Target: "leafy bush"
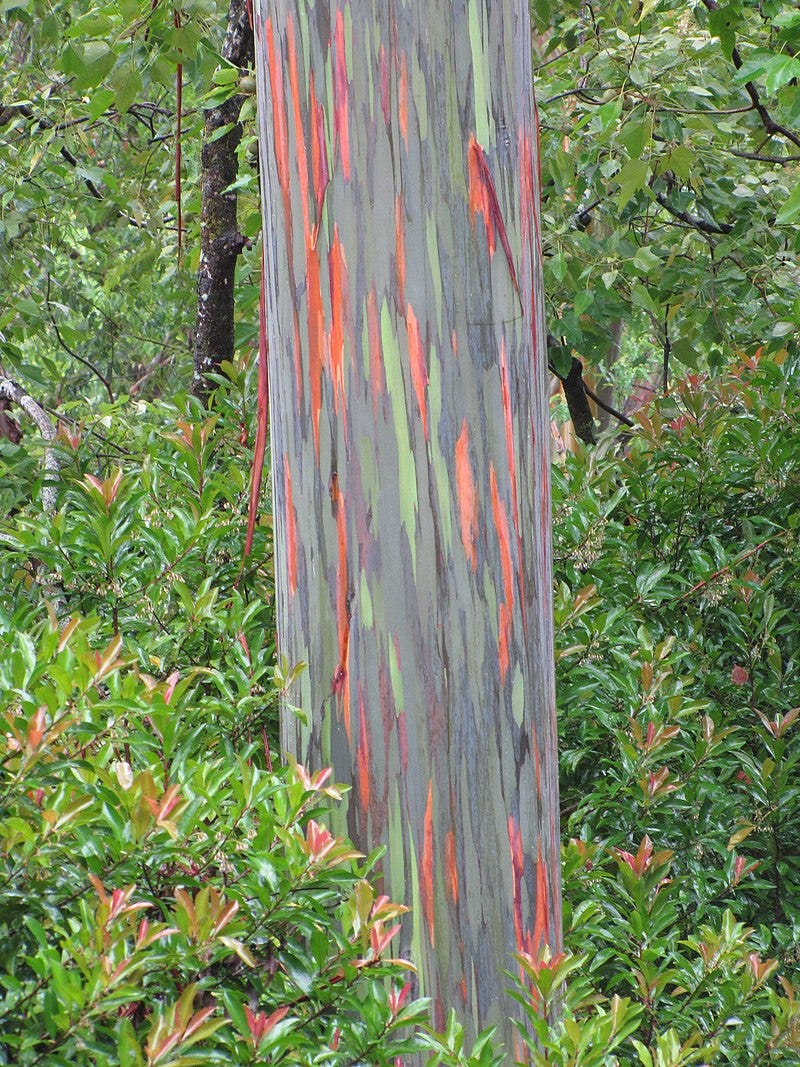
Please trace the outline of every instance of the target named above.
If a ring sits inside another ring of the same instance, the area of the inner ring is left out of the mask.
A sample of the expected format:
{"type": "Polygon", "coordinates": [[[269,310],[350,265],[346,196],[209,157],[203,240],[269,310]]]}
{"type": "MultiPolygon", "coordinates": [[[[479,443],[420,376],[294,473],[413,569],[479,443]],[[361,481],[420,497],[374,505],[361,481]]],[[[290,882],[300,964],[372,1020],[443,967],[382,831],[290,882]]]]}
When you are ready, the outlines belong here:
{"type": "Polygon", "coordinates": [[[231,386],[220,392],[212,417],[189,398],[150,408],[107,410],[102,433],[62,434],[60,508],[50,518],[41,514],[26,452],[5,451],[17,514],[1,528],[0,570],[6,595],[0,614],[0,686],[4,719],[0,742],[0,1063],[176,1066],[194,1063],[384,1063],[431,1040],[414,1030],[425,1017],[425,1002],[410,1000],[409,965],[390,956],[402,907],[377,894],[369,878],[376,856],[365,859],[323,826],[324,807],[340,795],[324,771],[272,767],[276,700],[286,680],[274,663],[269,526],[258,527],[252,560],[241,569],[248,492],[242,392],[231,386]]]}
{"type": "Polygon", "coordinates": [[[800,756],[796,740],[800,700],[800,550],[800,413],[796,372],[754,358],[717,382],[691,379],[643,415],[625,456],[616,456],[613,445],[572,459],[554,473],[557,663],[560,716],[562,821],[569,843],[564,863],[566,945],[583,960],[552,961],[579,974],[569,1000],[584,1023],[570,1022],[547,1062],[591,1064],[617,1061],[604,1048],[601,1027],[619,1036],[636,1018],[635,1028],[615,1052],[620,1062],[645,1064],[798,1062],[800,1011],[795,1003],[800,941],[800,756]],[[600,994],[600,1016],[585,1013],[600,994]]]}

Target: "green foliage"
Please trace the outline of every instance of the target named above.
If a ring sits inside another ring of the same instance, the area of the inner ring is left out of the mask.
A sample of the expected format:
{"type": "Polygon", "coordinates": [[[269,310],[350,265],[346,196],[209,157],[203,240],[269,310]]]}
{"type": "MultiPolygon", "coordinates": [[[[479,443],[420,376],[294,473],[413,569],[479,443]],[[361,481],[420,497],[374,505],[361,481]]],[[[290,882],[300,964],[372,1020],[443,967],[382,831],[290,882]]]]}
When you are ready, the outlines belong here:
{"type": "Polygon", "coordinates": [[[560,713],[562,817],[568,844],[564,857],[565,937],[568,955],[548,962],[523,961],[531,1025],[544,1047],[536,1062],[567,1064],[795,1063],[800,1049],[800,1008],[795,1002],[800,965],[800,801],[798,761],[800,564],[797,535],[800,497],[800,411],[797,373],[765,358],[746,361],[716,383],[693,378],[639,417],[639,426],[620,457],[614,444],[569,460],[554,472],[557,668],[560,713]],[[570,971],[565,1018],[555,1036],[542,1022],[570,971]]]}
{"type": "Polygon", "coordinates": [[[795,223],[800,211],[800,59],[800,22],[793,2],[757,4],[742,0],[675,5],[658,0],[594,5],[533,0],[535,70],[542,134],[544,252],[550,332],[598,367],[613,359],[613,335],[618,322],[636,343],[632,358],[649,373],[658,367],[665,350],[678,376],[688,369],[722,370],[732,349],[751,350],[760,343],[775,351],[786,344],[794,355],[800,322],[797,288],[799,245],[795,223]]]}
{"type": "Polygon", "coordinates": [[[286,671],[273,668],[269,526],[257,527],[253,564],[241,566],[248,493],[240,439],[250,420],[241,417],[244,378],[219,390],[213,416],[186,397],[150,409],[142,405],[109,409],[98,427],[62,437],[58,512],[43,517],[25,452],[6,448],[4,472],[19,508],[27,479],[28,503],[1,528],[4,602],[0,615],[0,1063],[179,1066],[196,1063],[390,1064],[398,1056],[434,1042],[416,1026],[426,1018],[426,1002],[411,999],[409,964],[390,955],[403,907],[378,894],[370,879],[376,855],[365,859],[323,826],[324,808],[342,795],[325,771],[272,767],[276,699],[286,671]]]}
{"type": "MultiPolygon", "coordinates": [[[[175,6],[138,0],[96,5],[86,0],[42,4],[41,0],[5,0],[0,6],[6,27],[0,47],[4,76],[0,115],[0,165],[5,179],[0,194],[0,279],[5,297],[0,316],[0,361],[10,375],[21,377],[37,397],[60,403],[114,398],[129,391],[158,396],[168,381],[173,392],[189,383],[199,243],[200,149],[204,109],[239,88],[224,79],[238,73],[221,64],[219,55],[228,7],[213,0],[190,0],[175,6]],[[176,201],[177,84],[181,79],[181,214],[176,201]],[[178,218],[182,226],[183,257],[178,256],[178,218]]],[[[244,254],[237,311],[242,322],[237,344],[249,344],[257,317],[258,249],[244,254]]],[[[255,239],[260,229],[256,174],[248,164],[251,135],[240,144],[240,230],[255,239]]],[[[253,126],[254,96],[245,101],[243,120],[253,126]]]]}

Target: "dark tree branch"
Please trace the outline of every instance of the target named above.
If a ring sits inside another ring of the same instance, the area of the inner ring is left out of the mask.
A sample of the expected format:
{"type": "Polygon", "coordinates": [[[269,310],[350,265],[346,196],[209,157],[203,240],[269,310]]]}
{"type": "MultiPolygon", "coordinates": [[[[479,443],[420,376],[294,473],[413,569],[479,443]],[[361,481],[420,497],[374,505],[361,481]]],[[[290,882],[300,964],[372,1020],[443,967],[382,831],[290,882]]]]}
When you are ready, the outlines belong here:
{"type": "Polygon", "coordinates": [[[56,334],[60,346],[73,358],[95,374],[105,387],[109,400],[113,404],[115,399],[109,379],[105,376],[95,364],[79,354],[66,343],[60,331],[52,310],[50,297],[51,283],[49,271],[46,276],[46,292],[45,305],[48,316],[56,334]]]}
{"type": "Polygon", "coordinates": [[[599,407],[623,424],[630,427],[634,427],[634,422],[621,412],[600,398],[584,381],[583,385],[586,395],[599,407]]]}
{"type": "Polygon", "coordinates": [[[577,435],[584,442],[592,444],[596,443],[596,439],[594,422],[587,398],[587,392],[583,377],[583,368],[581,362],[573,356],[567,376],[560,375],[552,363],[548,363],[550,371],[558,378],[561,383],[571,419],[577,435]]]}
{"type": "MultiPolygon", "coordinates": [[[[747,81],[744,86],[755,110],[758,114],[766,131],[770,136],[777,134],[784,137],[800,149],[800,136],[786,127],[775,122],[768,110],[761,100],[758,90],[752,81],[747,81]]],[[[732,49],[731,57],[733,64],[738,71],[743,67],[743,60],[735,44],[732,49]]],[[[716,12],[720,6],[717,0],[701,0],[709,12],[716,12]]]]}
{"type": "Polygon", "coordinates": [[[683,211],[674,207],[664,193],[656,192],[656,201],[674,217],[684,222],[691,227],[705,234],[722,235],[730,233],[733,229],[733,225],[729,223],[719,223],[704,219],[687,211],[683,211]]]}
{"type": "Polygon", "coordinates": [[[800,162],[800,156],[766,156],[756,152],[748,152],[732,149],[727,149],[731,154],[737,157],[759,162],[770,164],[783,165],[790,165],[800,162]]]}

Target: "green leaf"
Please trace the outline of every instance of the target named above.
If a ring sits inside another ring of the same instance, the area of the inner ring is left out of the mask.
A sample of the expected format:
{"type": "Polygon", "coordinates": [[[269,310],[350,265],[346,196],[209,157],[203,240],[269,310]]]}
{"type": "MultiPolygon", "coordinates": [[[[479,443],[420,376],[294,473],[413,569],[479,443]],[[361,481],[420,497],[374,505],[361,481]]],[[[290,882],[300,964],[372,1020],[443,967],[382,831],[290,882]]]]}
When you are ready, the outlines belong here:
{"type": "Polygon", "coordinates": [[[117,66],[110,80],[110,84],[114,92],[114,105],[120,114],[126,113],[142,89],[142,79],[139,70],[132,64],[127,64],[117,66]]]}
{"type": "Polygon", "coordinates": [[[794,222],[800,215],[800,183],[798,183],[776,216],[776,222],[781,225],[794,222]]]}
{"type": "Polygon", "coordinates": [[[646,273],[659,268],[663,265],[659,256],[653,250],[651,246],[645,246],[637,251],[633,259],[633,263],[636,268],[646,273]]]}
{"type": "Polygon", "coordinates": [[[619,191],[617,201],[618,210],[624,208],[634,195],[645,186],[650,166],[646,160],[638,159],[631,159],[623,167],[617,176],[617,180],[619,184],[619,191]]]}
{"type": "Polygon", "coordinates": [[[80,92],[90,89],[99,84],[112,68],[116,60],[116,54],[102,41],[90,41],[84,46],[80,60],[83,68],[76,72],[74,83],[74,88],[80,92]]]}
{"type": "Polygon", "coordinates": [[[639,120],[624,124],[618,137],[632,159],[637,159],[641,157],[645,147],[650,142],[651,126],[650,120],[639,120]]]}

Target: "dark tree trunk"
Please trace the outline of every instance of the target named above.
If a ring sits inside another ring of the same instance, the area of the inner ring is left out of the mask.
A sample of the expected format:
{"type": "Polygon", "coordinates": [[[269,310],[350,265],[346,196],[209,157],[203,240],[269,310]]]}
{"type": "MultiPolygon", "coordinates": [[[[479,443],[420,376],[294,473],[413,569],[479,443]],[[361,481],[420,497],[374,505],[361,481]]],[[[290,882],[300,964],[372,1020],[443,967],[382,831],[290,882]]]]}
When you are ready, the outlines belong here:
{"type": "MultiPolygon", "coordinates": [[[[210,388],[209,375],[218,371],[223,360],[232,360],[234,349],[234,278],[237,258],[247,242],[238,229],[236,192],[226,190],[236,180],[238,173],[237,149],[242,133],[238,121],[244,96],[238,93],[219,106],[208,110],[205,115],[201,164],[201,251],[198,275],[193,387],[195,395],[204,396],[210,388]],[[235,124],[227,134],[212,141],[213,134],[227,124],[235,124]]],[[[226,34],[222,52],[223,57],[244,72],[254,63],[253,33],[246,0],[231,0],[226,34]]]]}

